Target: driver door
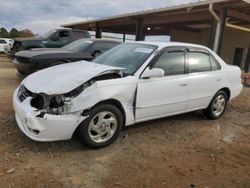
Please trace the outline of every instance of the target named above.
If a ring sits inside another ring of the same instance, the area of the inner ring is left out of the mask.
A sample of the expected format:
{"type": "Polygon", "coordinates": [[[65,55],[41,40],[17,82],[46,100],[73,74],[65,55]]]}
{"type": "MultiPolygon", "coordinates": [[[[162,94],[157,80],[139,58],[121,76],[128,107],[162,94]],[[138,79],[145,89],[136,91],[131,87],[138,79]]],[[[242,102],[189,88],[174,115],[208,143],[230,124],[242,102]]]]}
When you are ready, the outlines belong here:
{"type": "Polygon", "coordinates": [[[160,68],[164,70],[165,74],[163,77],[151,78],[146,79],[140,78],[138,84],[137,92],[136,109],[136,122],[139,122],[157,118],[164,117],[170,115],[177,114],[186,111],[187,107],[188,91],[188,85],[189,85],[186,72],[186,68],[185,49],[180,47],[181,48],[169,48],[161,52],[159,56],[154,60],[150,66],[150,68],[160,68]]]}

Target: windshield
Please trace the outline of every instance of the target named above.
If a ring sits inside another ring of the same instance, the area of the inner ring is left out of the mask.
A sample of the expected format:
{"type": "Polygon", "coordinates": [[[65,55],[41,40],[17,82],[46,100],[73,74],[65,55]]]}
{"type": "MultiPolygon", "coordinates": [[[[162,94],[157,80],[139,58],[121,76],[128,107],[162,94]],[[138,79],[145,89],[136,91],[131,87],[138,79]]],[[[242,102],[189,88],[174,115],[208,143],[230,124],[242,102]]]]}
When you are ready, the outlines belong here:
{"type": "Polygon", "coordinates": [[[46,38],[50,37],[50,36],[56,32],[56,30],[50,30],[50,31],[42,35],[41,37],[46,38]]]}
{"type": "Polygon", "coordinates": [[[93,41],[84,39],[80,39],[80,40],[75,41],[63,47],[63,49],[65,49],[71,51],[78,52],[82,52],[86,51],[87,48],[91,46],[90,45],[94,42],[93,41]]]}
{"type": "Polygon", "coordinates": [[[125,68],[126,69],[122,70],[125,75],[133,75],[141,66],[150,56],[157,48],[157,46],[143,44],[131,43],[126,43],[119,45],[116,47],[101,55],[96,59],[94,61],[95,63],[125,68]]]}

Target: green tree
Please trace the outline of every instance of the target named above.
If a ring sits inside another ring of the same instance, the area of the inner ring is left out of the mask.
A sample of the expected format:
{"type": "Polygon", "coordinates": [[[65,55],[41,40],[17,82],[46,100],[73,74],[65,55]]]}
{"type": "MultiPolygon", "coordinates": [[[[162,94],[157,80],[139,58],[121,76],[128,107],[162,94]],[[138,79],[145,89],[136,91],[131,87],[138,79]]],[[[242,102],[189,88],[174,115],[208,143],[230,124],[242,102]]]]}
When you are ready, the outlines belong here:
{"type": "Polygon", "coordinates": [[[24,29],[24,30],[19,31],[19,37],[33,37],[34,35],[32,31],[28,29],[24,29]]]}
{"type": "Polygon", "coordinates": [[[16,28],[12,28],[10,31],[10,38],[17,38],[19,36],[19,32],[16,28]]]}
{"type": "Polygon", "coordinates": [[[1,29],[0,27],[0,37],[3,38],[9,38],[9,34],[7,30],[6,29],[2,27],[1,29]]]}

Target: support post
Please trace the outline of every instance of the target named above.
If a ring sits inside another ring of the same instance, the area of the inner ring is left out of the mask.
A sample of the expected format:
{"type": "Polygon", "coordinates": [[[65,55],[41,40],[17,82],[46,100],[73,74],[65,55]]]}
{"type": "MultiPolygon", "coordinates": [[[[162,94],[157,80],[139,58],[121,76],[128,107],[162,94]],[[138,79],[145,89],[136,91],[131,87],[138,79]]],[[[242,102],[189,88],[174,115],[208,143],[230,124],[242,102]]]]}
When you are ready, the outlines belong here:
{"type": "Polygon", "coordinates": [[[221,50],[223,38],[224,32],[226,21],[227,13],[227,9],[224,9],[221,16],[222,18],[221,28],[219,37],[218,48],[218,54],[221,55],[221,50]]]}
{"type": "Polygon", "coordinates": [[[249,46],[246,59],[245,62],[244,70],[247,74],[249,72],[250,68],[250,43],[249,46]]]}
{"type": "Polygon", "coordinates": [[[136,22],[136,36],[135,40],[137,41],[141,41],[144,40],[145,36],[144,31],[144,22],[142,18],[138,18],[136,22]]]}
{"type": "Polygon", "coordinates": [[[126,34],[124,32],[123,34],[123,42],[125,42],[126,38],[126,34]]]}
{"type": "Polygon", "coordinates": [[[212,17],[212,20],[210,30],[209,46],[214,52],[218,53],[219,45],[219,44],[221,40],[221,32],[223,28],[222,25],[221,12],[220,10],[220,15],[217,14],[213,8],[213,3],[210,3],[209,6],[209,11],[212,17]]]}
{"type": "Polygon", "coordinates": [[[98,38],[102,38],[102,31],[98,26],[96,29],[95,37],[98,38]]]}
{"type": "Polygon", "coordinates": [[[217,23],[215,19],[213,17],[210,24],[209,38],[208,45],[209,48],[213,50],[214,46],[216,33],[217,23]]]}

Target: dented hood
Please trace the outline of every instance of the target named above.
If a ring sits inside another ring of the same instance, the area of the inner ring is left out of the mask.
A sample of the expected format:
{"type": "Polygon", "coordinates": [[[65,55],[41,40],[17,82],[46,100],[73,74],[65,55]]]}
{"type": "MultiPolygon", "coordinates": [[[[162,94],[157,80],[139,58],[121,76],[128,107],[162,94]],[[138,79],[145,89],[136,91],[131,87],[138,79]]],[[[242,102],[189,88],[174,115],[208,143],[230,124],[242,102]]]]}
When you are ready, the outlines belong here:
{"type": "Polygon", "coordinates": [[[104,73],[108,71],[117,70],[122,70],[122,68],[98,64],[86,61],[81,61],[77,62],[64,64],[45,69],[32,74],[23,80],[22,84],[29,90],[35,93],[45,93],[49,95],[59,94],[63,94],[71,91],[92,78],[96,76],[104,73]]]}

